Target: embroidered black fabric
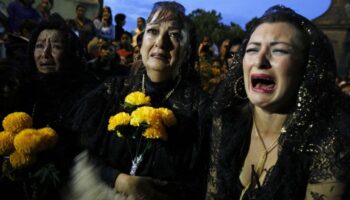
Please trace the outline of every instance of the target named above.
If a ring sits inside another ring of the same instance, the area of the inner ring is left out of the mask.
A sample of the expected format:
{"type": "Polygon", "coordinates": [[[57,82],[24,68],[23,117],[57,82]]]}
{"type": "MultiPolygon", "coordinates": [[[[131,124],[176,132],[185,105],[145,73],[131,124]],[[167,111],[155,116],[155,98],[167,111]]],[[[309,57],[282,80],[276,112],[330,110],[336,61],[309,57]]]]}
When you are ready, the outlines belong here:
{"type": "MultiPolygon", "coordinates": [[[[238,54],[236,55],[234,64],[230,66],[227,80],[221,84],[216,92],[212,108],[215,115],[213,126],[212,151],[209,183],[207,199],[239,199],[242,189],[239,179],[239,174],[248,151],[250,138],[251,120],[251,113],[248,99],[241,99],[246,96],[244,90],[243,81],[237,81],[243,76],[242,61],[247,43],[251,34],[258,25],[265,22],[281,21],[291,23],[306,36],[308,46],[305,52],[306,65],[302,81],[298,91],[294,110],[288,117],[279,141],[280,146],[277,163],[260,189],[251,188],[242,199],[304,199],[306,195],[325,198],[321,191],[307,193],[306,188],[308,184],[316,184],[323,181],[347,183],[348,188],[350,165],[350,149],[349,98],[338,90],[335,85],[336,67],[332,47],[327,37],[311,22],[304,17],[281,5],[270,7],[249,31],[238,54]]],[[[347,199],[349,194],[344,194],[342,198],[347,199]]]]}

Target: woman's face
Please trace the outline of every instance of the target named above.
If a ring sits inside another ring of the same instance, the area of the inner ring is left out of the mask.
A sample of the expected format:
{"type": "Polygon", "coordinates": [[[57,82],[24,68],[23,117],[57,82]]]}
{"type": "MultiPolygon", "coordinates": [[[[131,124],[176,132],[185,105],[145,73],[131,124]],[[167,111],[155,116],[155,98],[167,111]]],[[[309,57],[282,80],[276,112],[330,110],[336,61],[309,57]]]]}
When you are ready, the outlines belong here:
{"type": "Polygon", "coordinates": [[[303,52],[301,34],[294,26],[283,22],[276,22],[274,23],[264,23],[258,26],[251,36],[246,48],[243,60],[243,65],[245,89],[249,99],[253,105],[254,105],[273,112],[284,112],[290,108],[293,105],[302,76],[302,71],[304,63],[303,59],[304,57],[302,53],[303,52]]]}
{"type": "Polygon", "coordinates": [[[240,46],[240,44],[235,45],[231,46],[231,47],[228,54],[227,61],[228,66],[231,66],[233,64],[234,60],[234,56],[238,53],[240,46]]]}
{"type": "Polygon", "coordinates": [[[103,8],[102,17],[103,18],[109,19],[110,15],[111,17],[109,10],[107,8],[103,8]]]}
{"type": "MultiPolygon", "coordinates": [[[[180,24],[176,20],[166,21],[162,21],[158,23],[154,23],[153,20],[149,23],[147,23],[140,52],[142,56],[142,61],[146,68],[147,74],[151,80],[155,82],[159,82],[169,80],[175,77],[179,74],[179,70],[186,56],[189,42],[188,39],[188,33],[187,29],[181,28],[180,24]]],[[[157,12],[154,16],[154,18],[157,18],[157,12]]]]}
{"type": "Polygon", "coordinates": [[[49,74],[58,72],[61,68],[63,57],[64,50],[62,33],[57,30],[50,30],[46,29],[41,32],[38,37],[37,41],[35,45],[34,54],[34,58],[36,65],[37,68],[39,72],[45,74],[49,74]]]}

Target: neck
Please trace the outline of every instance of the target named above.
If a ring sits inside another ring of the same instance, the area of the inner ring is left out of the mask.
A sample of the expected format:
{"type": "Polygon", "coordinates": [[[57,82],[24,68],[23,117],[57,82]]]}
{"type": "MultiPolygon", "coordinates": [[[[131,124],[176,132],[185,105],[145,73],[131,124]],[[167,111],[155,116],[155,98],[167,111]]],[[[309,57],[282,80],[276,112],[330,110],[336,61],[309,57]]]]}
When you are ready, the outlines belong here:
{"type": "Polygon", "coordinates": [[[174,80],[175,77],[171,74],[165,74],[161,72],[155,71],[154,71],[151,73],[147,71],[147,75],[148,77],[151,81],[152,82],[158,83],[162,82],[171,81],[169,80],[174,80]]]}
{"type": "Polygon", "coordinates": [[[285,121],[287,117],[287,114],[271,113],[264,110],[258,107],[253,107],[253,118],[254,122],[259,130],[260,134],[263,136],[278,136],[281,134],[281,130],[285,121]]]}

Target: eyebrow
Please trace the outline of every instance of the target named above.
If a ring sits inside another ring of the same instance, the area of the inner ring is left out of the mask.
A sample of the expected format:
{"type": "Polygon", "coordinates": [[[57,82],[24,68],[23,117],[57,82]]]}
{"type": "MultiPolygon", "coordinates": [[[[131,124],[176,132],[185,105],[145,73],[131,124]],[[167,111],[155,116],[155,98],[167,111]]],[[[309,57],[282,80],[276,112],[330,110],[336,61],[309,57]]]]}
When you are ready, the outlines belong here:
{"type": "MultiPolygon", "coordinates": [[[[182,25],[177,22],[174,22],[170,24],[169,29],[179,29],[183,28],[180,26],[182,25]]],[[[163,22],[152,22],[148,23],[148,25],[153,26],[160,26],[161,23],[165,23],[163,22]]]]}
{"type": "MultiPolygon", "coordinates": [[[[293,48],[295,46],[290,43],[281,41],[276,41],[274,42],[273,42],[268,43],[272,46],[279,45],[277,44],[282,44],[293,48]]],[[[248,46],[249,45],[254,45],[261,46],[261,42],[250,42],[246,45],[248,46]]]]}

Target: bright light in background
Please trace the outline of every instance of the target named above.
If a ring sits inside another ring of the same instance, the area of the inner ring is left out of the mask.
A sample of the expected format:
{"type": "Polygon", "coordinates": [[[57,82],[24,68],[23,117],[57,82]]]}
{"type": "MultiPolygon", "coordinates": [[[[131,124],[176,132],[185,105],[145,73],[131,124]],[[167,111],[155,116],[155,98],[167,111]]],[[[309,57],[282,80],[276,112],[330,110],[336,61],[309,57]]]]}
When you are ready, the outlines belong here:
{"type": "MultiPolygon", "coordinates": [[[[185,6],[187,14],[194,10],[199,8],[207,11],[214,10],[221,14],[223,23],[228,24],[232,22],[239,24],[243,29],[246,23],[254,17],[261,16],[265,10],[274,5],[281,4],[291,8],[300,14],[311,20],[314,19],[324,13],[328,8],[332,0],[261,0],[178,0],[178,2],[185,6]]],[[[118,13],[123,13],[127,15],[125,29],[129,31],[133,30],[136,26],[136,19],[140,16],[146,18],[151,10],[153,3],[158,2],[153,0],[104,0],[104,4],[111,7],[113,16],[118,13]]]]}

